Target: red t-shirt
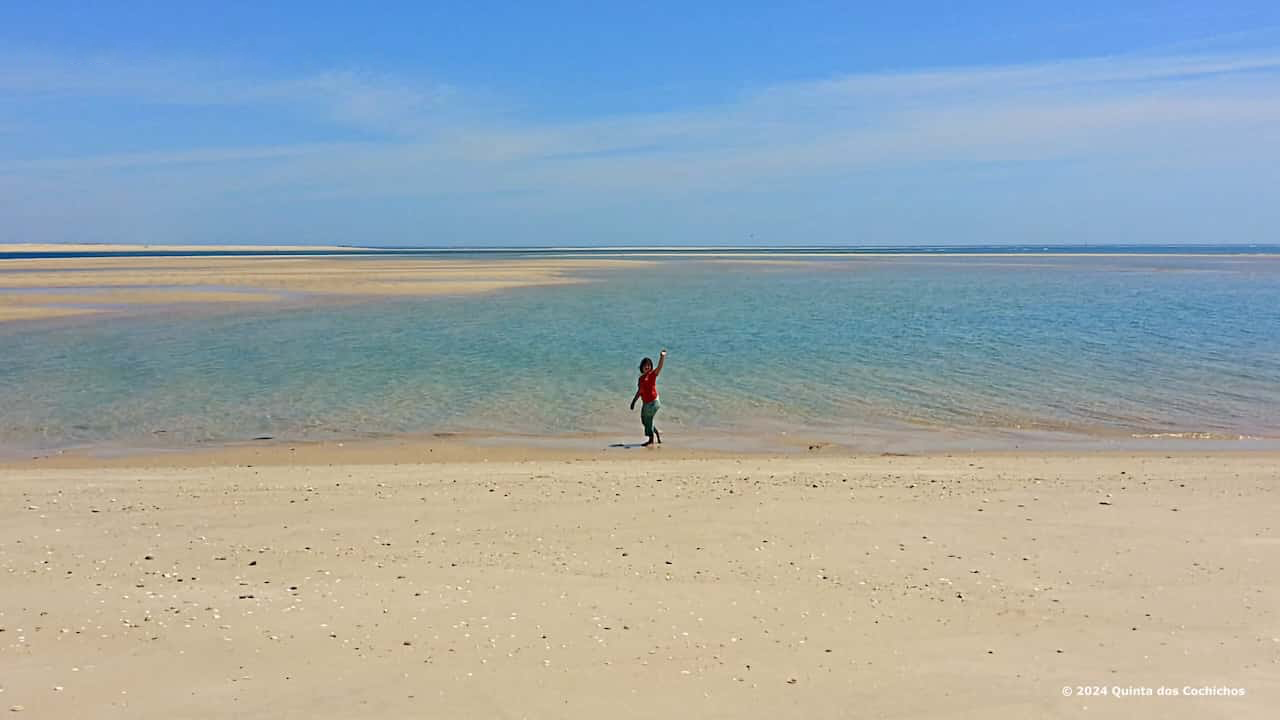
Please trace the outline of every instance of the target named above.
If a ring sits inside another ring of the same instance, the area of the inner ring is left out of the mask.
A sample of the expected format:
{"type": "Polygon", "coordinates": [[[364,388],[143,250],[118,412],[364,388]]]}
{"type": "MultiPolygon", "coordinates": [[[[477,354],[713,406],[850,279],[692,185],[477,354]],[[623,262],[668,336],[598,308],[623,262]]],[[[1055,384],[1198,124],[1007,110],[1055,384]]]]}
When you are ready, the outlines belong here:
{"type": "Polygon", "coordinates": [[[658,392],[656,386],[657,373],[650,370],[650,372],[640,376],[638,380],[638,388],[641,398],[644,403],[649,403],[658,399],[658,392]]]}

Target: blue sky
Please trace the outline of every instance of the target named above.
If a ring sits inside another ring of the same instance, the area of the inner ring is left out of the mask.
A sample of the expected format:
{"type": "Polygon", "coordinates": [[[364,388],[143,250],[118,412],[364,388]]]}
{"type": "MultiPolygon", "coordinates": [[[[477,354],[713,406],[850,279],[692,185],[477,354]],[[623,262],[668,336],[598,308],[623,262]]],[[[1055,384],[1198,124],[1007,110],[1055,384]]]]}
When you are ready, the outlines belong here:
{"type": "Polygon", "coordinates": [[[29,3],[0,5],[0,242],[317,243],[400,245],[932,244],[1122,242],[1280,243],[1280,6],[1273,2],[1083,2],[898,3],[881,9],[853,3],[651,3],[642,8],[594,3],[383,3],[362,12],[345,3],[29,3]]]}

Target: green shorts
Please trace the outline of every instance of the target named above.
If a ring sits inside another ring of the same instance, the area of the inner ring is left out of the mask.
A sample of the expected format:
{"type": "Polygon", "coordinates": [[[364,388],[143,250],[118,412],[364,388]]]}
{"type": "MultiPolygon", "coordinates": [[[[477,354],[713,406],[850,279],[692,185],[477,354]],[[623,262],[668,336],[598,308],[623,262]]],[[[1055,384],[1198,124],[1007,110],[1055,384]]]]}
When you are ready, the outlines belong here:
{"type": "Polygon", "coordinates": [[[654,434],[654,418],[660,408],[660,403],[658,398],[651,402],[642,404],[641,417],[646,436],[652,437],[654,434]]]}

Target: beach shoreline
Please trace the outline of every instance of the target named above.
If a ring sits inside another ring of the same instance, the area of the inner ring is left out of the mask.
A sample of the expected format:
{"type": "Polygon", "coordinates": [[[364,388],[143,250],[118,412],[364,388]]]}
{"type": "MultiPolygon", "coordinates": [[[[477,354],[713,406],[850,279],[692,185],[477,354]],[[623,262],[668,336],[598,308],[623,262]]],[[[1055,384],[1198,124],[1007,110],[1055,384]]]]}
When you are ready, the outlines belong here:
{"type": "Polygon", "coordinates": [[[0,470],[47,468],[81,469],[142,467],[199,467],[315,465],[435,464],[473,462],[548,462],[743,459],[771,459],[899,457],[1032,456],[1045,457],[1115,456],[1240,457],[1274,456],[1280,462],[1280,438],[1141,438],[1118,434],[1093,436],[1048,433],[940,430],[864,429],[853,435],[797,427],[781,431],[667,433],[667,443],[645,448],[638,433],[573,433],[538,435],[469,431],[397,433],[316,439],[264,436],[237,440],[145,444],[105,442],[38,448],[0,445],[0,470]]]}

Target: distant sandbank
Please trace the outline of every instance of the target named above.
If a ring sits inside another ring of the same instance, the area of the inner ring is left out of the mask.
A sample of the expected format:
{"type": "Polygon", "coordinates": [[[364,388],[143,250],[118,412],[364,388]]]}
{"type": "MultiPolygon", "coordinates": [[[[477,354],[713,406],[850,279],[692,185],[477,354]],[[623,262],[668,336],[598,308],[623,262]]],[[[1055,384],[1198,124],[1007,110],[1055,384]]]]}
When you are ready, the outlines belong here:
{"type": "Polygon", "coordinates": [[[363,252],[365,248],[349,246],[317,245],[197,245],[78,243],[0,243],[0,252],[24,253],[29,252],[49,253],[136,252],[316,252],[363,252]]]}
{"type": "Polygon", "coordinates": [[[27,320],[93,313],[126,311],[130,308],[170,304],[199,304],[273,302],[289,296],[343,297],[432,296],[482,293],[514,288],[586,282],[581,271],[642,265],[644,261],[600,258],[467,260],[402,258],[390,259],[361,259],[322,257],[105,257],[97,258],[17,259],[0,263],[0,320],[27,320]]]}
{"type": "MultiPolygon", "coordinates": [[[[578,255],[512,257],[499,254],[479,258],[471,256],[379,256],[376,250],[322,246],[243,246],[49,245],[0,245],[2,249],[125,251],[142,250],[205,250],[336,251],[334,256],[118,256],[9,259],[0,261],[0,322],[44,319],[119,312],[165,305],[208,306],[231,303],[273,303],[290,299],[435,296],[485,293],[523,287],[574,284],[588,281],[587,271],[648,266],[675,260],[666,250],[602,249],[578,255]]],[[[1025,254],[997,252],[942,256],[919,253],[846,254],[814,252],[771,252],[767,257],[728,250],[686,257],[690,261],[757,267],[819,266],[827,268],[869,269],[885,263],[949,263],[970,267],[987,262],[1010,263],[1020,267],[1052,267],[1057,259],[1096,258],[1172,258],[1174,254],[1025,254]]],[[[1280,266],[1280,255],[1249,258],[1255,263],[1269,260],[1267,267],[1280,266]]]]}

